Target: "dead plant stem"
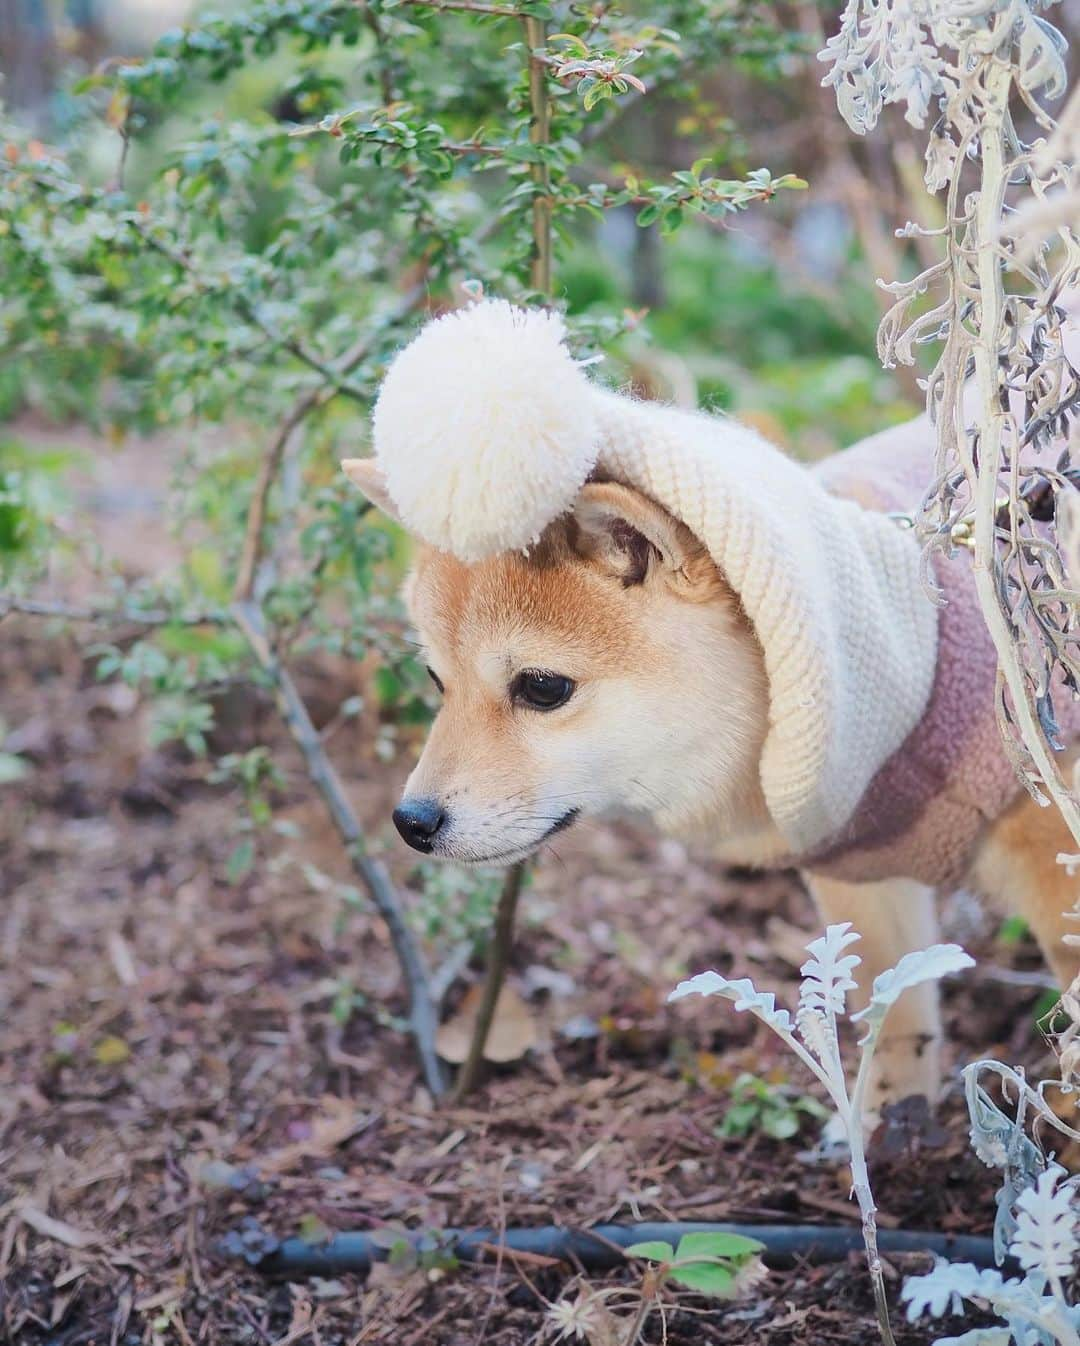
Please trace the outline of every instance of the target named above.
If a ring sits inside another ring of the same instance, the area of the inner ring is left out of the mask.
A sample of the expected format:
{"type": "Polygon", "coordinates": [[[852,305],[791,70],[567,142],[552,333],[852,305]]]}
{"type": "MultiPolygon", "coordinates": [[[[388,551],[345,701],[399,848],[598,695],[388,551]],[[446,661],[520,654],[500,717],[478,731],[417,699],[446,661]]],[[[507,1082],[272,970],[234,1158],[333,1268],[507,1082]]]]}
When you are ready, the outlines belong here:
{"type": "MultiPolygon", "coordinates": [[[[518,862],[506,872],[498,903],[488,952],[481,1003],[466,1059],[459,1072],[453,1091],[453,1101],[460,1101],[475,1087],[513,945],[516,912],[526,870],[526,862],[518,862]]],[[[545,296],[550,295],[552,276],[552,207],[549,170],[545,162],[538,162],[531,170],[535,191],[532,203],[533,252],[531,262],[532,288],[545,296]]],[[[523,23],[528,54],[528,71],[531,114],[530,141],[536,146],[546,146],[550,140],[550,110],[546,82],[545,63],[540,54],[545,42],[545,30],[542,21],[524,16],[523,23]]]]}
{"type": "Polygon", "coordinates": [[[1005,127],[1013,69],[1007,61],[996,60],[988,77],[980,142],[981,180],[976,209],[978,286],[979,290],[978,329],[973,345],[974,381],[978,391],[978,465],[974,470],[974,580],[979,603],[997,653],[998,663],[1025,743],[1046,788],[1059,808],[1080,850],[1080,805],[1066,786],[1041,729],[1015,641],[1002,608],[1001,592],[995,571],[1002,438],[1008,413],[1001,408],[999,397],[999,347],[1004,305],[1002,269],[998,251],[998,238],[1009,174],[1005,160],[1005,127]]]}

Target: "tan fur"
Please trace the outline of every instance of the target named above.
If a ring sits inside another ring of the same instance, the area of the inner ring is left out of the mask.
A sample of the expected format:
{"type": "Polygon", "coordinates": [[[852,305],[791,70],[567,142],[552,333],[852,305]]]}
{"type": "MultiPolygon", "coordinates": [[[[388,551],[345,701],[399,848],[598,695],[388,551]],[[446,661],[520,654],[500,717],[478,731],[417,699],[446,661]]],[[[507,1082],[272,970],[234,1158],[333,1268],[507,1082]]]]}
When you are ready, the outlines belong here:
{"type": "Polygon", "coordinates": [[[730,828],[764,826],[765,813],[759,787],[743,785],[753,777],[765,730],[766,699],[760,651],[736,600],[701,546],[685,528],[649,502],[623,502],[634,510],[634,524],[661,541],[663,555],[652,551],[643,583],[626,584],[627,559],[602,538],[598,520],[626,488],[596,483],[585,488],[579,515],[553,525],[529,557],[511,554],[468,565],[427,547],[421,550],[405,593],[430,665],[445,687],[444,702],[420,761],[406,785],[406,796],[438,799],[450,818],[435,853],[466,861],[528,854],[550,826],[571,809],[592,813],[623,807],[650,813],[669,829],[695,830],[723,819],[730,828]],[[508,692],[515,675],[526,669],[547,670],[575,679],[576,690],[568,706],[547,714],[512,703],[508,692]]]}
{"type": "MultiPolygon", "coordinates": [[[[446,696],[420,760],[406,785],[406,796],[434,798],[447,810],[448,824],[434,851],[459,861],[512,860],[531,853],[550,826],[571,808],[590,814],[625,807],[649,813],[663,829],[707,841],[728,860],[765,865],[782,853],[783,845],[768,819],[758,780],[758,760],[766,728],[767,701],[762,652],[737,602],[703,546],[676,520],[637,492],[611,482],[587,485],[573,517],[554,524],[529,556],[504,555],[470,566],[429,548],[421,549],[407,587],[408,604],[446,696]],[[522,669],[542,669],[574,678],[578,688],[567,705],[548,714],[513,705],[507,689],[522,669]]],[[[1054,859],[1072,844],[1055,809],[1042,809],[1024,795],[989,829],[977,853],[970,880],[986,897],[1028,920],[1055,975],[1065,984],[1077,972],[1080,957],[1061,942],[1079,886],[1054,859]]],[[[933,892],[909,879],[855,883],[805,875],[824,920],[851,920],[863,937],[862,994],[878,972],[937,937],[933,892]]],[[[936,988],[926,986],[906,995],[891,1016],[879,1052],[878,1100],[936,1091],[940,1074],[941,1031],[936,988]]]]}
{"type": "Polygon", "coordinates": [[[1075,843],[1056,806],[1041,807],[1024,791],[1019,791],[1017,800],[988,832],[973,864],[971,880],[974,887],[1003,911],[1021,914],[1031,929],[1049,965],[1062,987],[1067,986],[1080,970],[1080,949],[1063,944],[1064,935],[1078,933],[1077,923],[1068,919],[1080,894],[1080,879],[1055,861],[1058,854],[1075,852],[1075,843]]]}

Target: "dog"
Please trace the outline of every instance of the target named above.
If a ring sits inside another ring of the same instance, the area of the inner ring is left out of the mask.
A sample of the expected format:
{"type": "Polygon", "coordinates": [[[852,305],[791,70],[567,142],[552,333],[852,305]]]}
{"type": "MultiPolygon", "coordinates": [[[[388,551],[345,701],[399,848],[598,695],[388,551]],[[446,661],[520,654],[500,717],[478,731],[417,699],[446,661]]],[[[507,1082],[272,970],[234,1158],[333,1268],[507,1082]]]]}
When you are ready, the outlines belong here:
{"type": "MultiPolygon", "coordinates": [[[[646,491],[594,469],[564,510],[549,521],[529,549],[508,548],[471,560],[421,540],[404,593],[441,706],[393,818],[404,841],[423,854],[467,864],[507,865],[531,856],[582,816],[628,810],[647,815],[665,832],[705,846],[731,864],[764,868],[792,863],[791,837],[778,828],[763,782],[779,677],[743,599],[700,536],[646,491]]],[[[1055,858],[1074,844],[1056,809],[1040,807],[996,758],[991,772],[954,754],[942,765],[930,751],[943,734],[969,735],[981,754],[1000,752],[992,704],[993,654],[982,627],[948,626],[943,616],[931,641],[932,687],[924,694],[935,736],[911,728],[826,846],[811,847],[797,862],[824,922],[850,921],[862,937],[861,997],[877,974],[937,939],[936,897],[952,888],[966,887],[1027,922],[1061,986],[1068,986],[1080,969],[1078,952],[1063,942],[1079,884],[1055,858]],[[947,803],[909,808],[916,777],[932,781],[947,803]],[[979,724],[961,725],[970,692],[978,703],[979,724]],[[970,669],[980,656],[989,682],[970,688],[970,669]],[[903,752],[924,754],[908,772],[903,752]],[[998,791],[993,808],[981,799],[998,791]]],[[[885,1024],[871,1099],[873,1107],[914,1094],[935,1098],[942,1078],[942,1033],[936,984],[927,983],[904,994],[885,1024]]],[[[881,470],[867,471],[866,463],[893,464],[908,443],[919,440],[920,463],[932,452],[932,432],[922,418],[845,452],[829,465],[831,487],[855,497],[869,480],[867,508],[879,508],[881,470]]],[[[378,461],[358,458],[343,464],[350,478],[376,506],[410,527],[378,461]]],[[[977,619],[977,607],[954,601],[952,623],[977,619]]],[[[970,585],[969,564],[948,582],[970,585]]],[[[879,711],[872,699],[861,714],[869,723],[879,711]]],[[[795,465],[811,492],[811,469],[795,465]]],[[[671,433],[693,433],[680,421],[671,433]]]]}

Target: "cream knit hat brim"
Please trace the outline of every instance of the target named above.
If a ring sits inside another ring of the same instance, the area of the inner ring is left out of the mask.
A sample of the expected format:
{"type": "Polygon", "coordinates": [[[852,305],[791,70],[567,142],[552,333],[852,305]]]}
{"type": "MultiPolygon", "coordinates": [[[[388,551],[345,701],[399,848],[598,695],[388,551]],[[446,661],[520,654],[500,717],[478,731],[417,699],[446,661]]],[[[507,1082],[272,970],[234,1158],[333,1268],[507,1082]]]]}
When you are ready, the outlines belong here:
{"type": "Polygon", "coordinates": [[[771,816],[796,856],[838,835],[852,816],[870,781],[918,722],[929,699],[935,669],[937,613],[920,584],[918,543],[886,517],[830,495],[813,475],[738,422],[633,400],[593,385],[565,349],[561,324],[544,314],[487,301],[430,325],[398,356],[384,384],[375,413],[375,454],[405,525],[433,544],[468,560],[529,545],[550,522],[568,508],[594,468],[645,493],[680,519],[703,541],[741,601],[765,654],[771,717],[761,763],[761,782],[771,816]]]}
{"type": "Polygon", "coordinates": [[[827,493],[815,476],[740,423],[597,392],[602,430],[599,463],[605,473],[636,487],[681,519],[705,544],[739,598],[763,649],[769,688],[770,720],[759,771],[770,814],[796,856],[836,836],[850,819],[871,779],[919,721],[930,697],[936,661],[937,612],[922,587],[917,541],[890,519],[827,493]]]}

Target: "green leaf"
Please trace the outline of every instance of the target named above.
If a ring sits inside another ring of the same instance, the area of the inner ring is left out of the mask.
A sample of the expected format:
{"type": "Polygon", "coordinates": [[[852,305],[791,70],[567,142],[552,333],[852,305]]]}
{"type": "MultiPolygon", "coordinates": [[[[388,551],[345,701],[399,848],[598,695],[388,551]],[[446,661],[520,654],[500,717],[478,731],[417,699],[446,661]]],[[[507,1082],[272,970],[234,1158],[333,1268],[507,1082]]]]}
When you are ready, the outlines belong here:
{"type": "Polygon", "coordinates": [[[391,706],[397,701],[404,691],[404,686],[401,680],[391,668],[382,665],[376,670],[373,678],[374,688],[380,703],[384,706],[391,706]]]}
{"type": "Polygon", "coordinates": [[[326,1224],[317,1213],[310,1212],[303,1215],[299,1221],[297,1233],[299,1238],[309,1245],[316,1246],[327,1243],[334,1233],[326,1224]]]}
{"type": "Polygon", "coordinates": [[[626,1257],[637,1257],[659,1262],[669,1262],[673,1260],[675,1255],[672,1245],[662,1241],[645,1241],[628,1247],[624,1250],[626,1257]]]}
{"type": "Polygon", "coordinates": [[[192,578],[202,593],[214,601],[226,601],[230,592],[220,552],[216,548],[206,547],[196,547],[189,552],[187,558],[187,568],[192,578]]]}
{"type": "Polygon", "coordinates": [[[730,1297],[735,1281],[735,1271],[727,1265],[714,1265],[702,1262],[683,1266],[673,1266],[669,1273],[671,1279],[689,1289],[719,1298],[730,1297]]]}
{"type": "Polygon", "coordinates": [[[680,1262],[697,1257],[714,1258],[744,1257],[764,1250],[764,1244],[755,1239],[722,1231],[703,1231],[685,1234],[681,1239],[675,1254],[676,1261],[680,1262]]]}
{"type": "Polygon", "coordinates": [[[256,796],[250,800],[249,810],[252,821],[257,827],[265,826],[272,820],[272,811],[268,802],[262,796],[256,796]]]}
{"type": "Polygon", "coordinates": [[[1023,917],[1013,915],[1003,921],[998,932],[998,940],[1002,943],[1009,945],[1020,944],[1029,933],[1029,926],[1023,917]]]}
{"type": "Polygon", "coordinates": [[[767,1109],[762,1115],[762,1130],[769,1137],[776,1140],[788,1140],[798,1133],[800,1124],[798,1115],[794,1110],[778,1109],[767,1109]]]}
{"type": "Polygon", "coordinates": [[[548,36],[547,42],[549,46],[557,42],[562,42],[573,47],[583,56],[588,56],[589,48],[585,41],[579,36],[566,32],[559,32],[548,36]]]}
{"type": "Polygon", "coordinates": [[[254,842],[249,838],[245,838],[234,849],[227,860],[225,873],[227,881],[232,885],[236,885],[251,872],[254,865],[255,855],[254,842]]]}
{"type": "Polygon", "coordinates": [[[718,1129],[719,1134],[726,1137],[746,1136],[752,1128],[760,1113],[759,1104],[754,1100],[733,1105],[727,1110],[718,1129]]]}
{"type": "Polygon", "coordinates": [[[29,774],[30,768],[27,762],[15,754],[0,752],[0,785],[9,784],[23,779],[29,774]]]}
{"type": "Polygon", "coordinates": [[[794,1107],[805,1114],[818,1120],[825,1121],[831,1116],[830,1110],[818,1100],[808,1095],[803,1095],[794,1101],[794,1107]]]}
{"type": "Polygon", "coordinates": [[[665,210],[661,224],[661,235],[669,236],[677,231],[683,222],[684,212],[680,206],[674,206],[665,210]]]}
{"type": "Polygon", "coordinates": [[[638,227],[647,227],[652,224],[659,218],[661,211],[661,207],[658,203],[654,202],[643,207],[639,212],[636,218],[636,223],[638,227]]]}

